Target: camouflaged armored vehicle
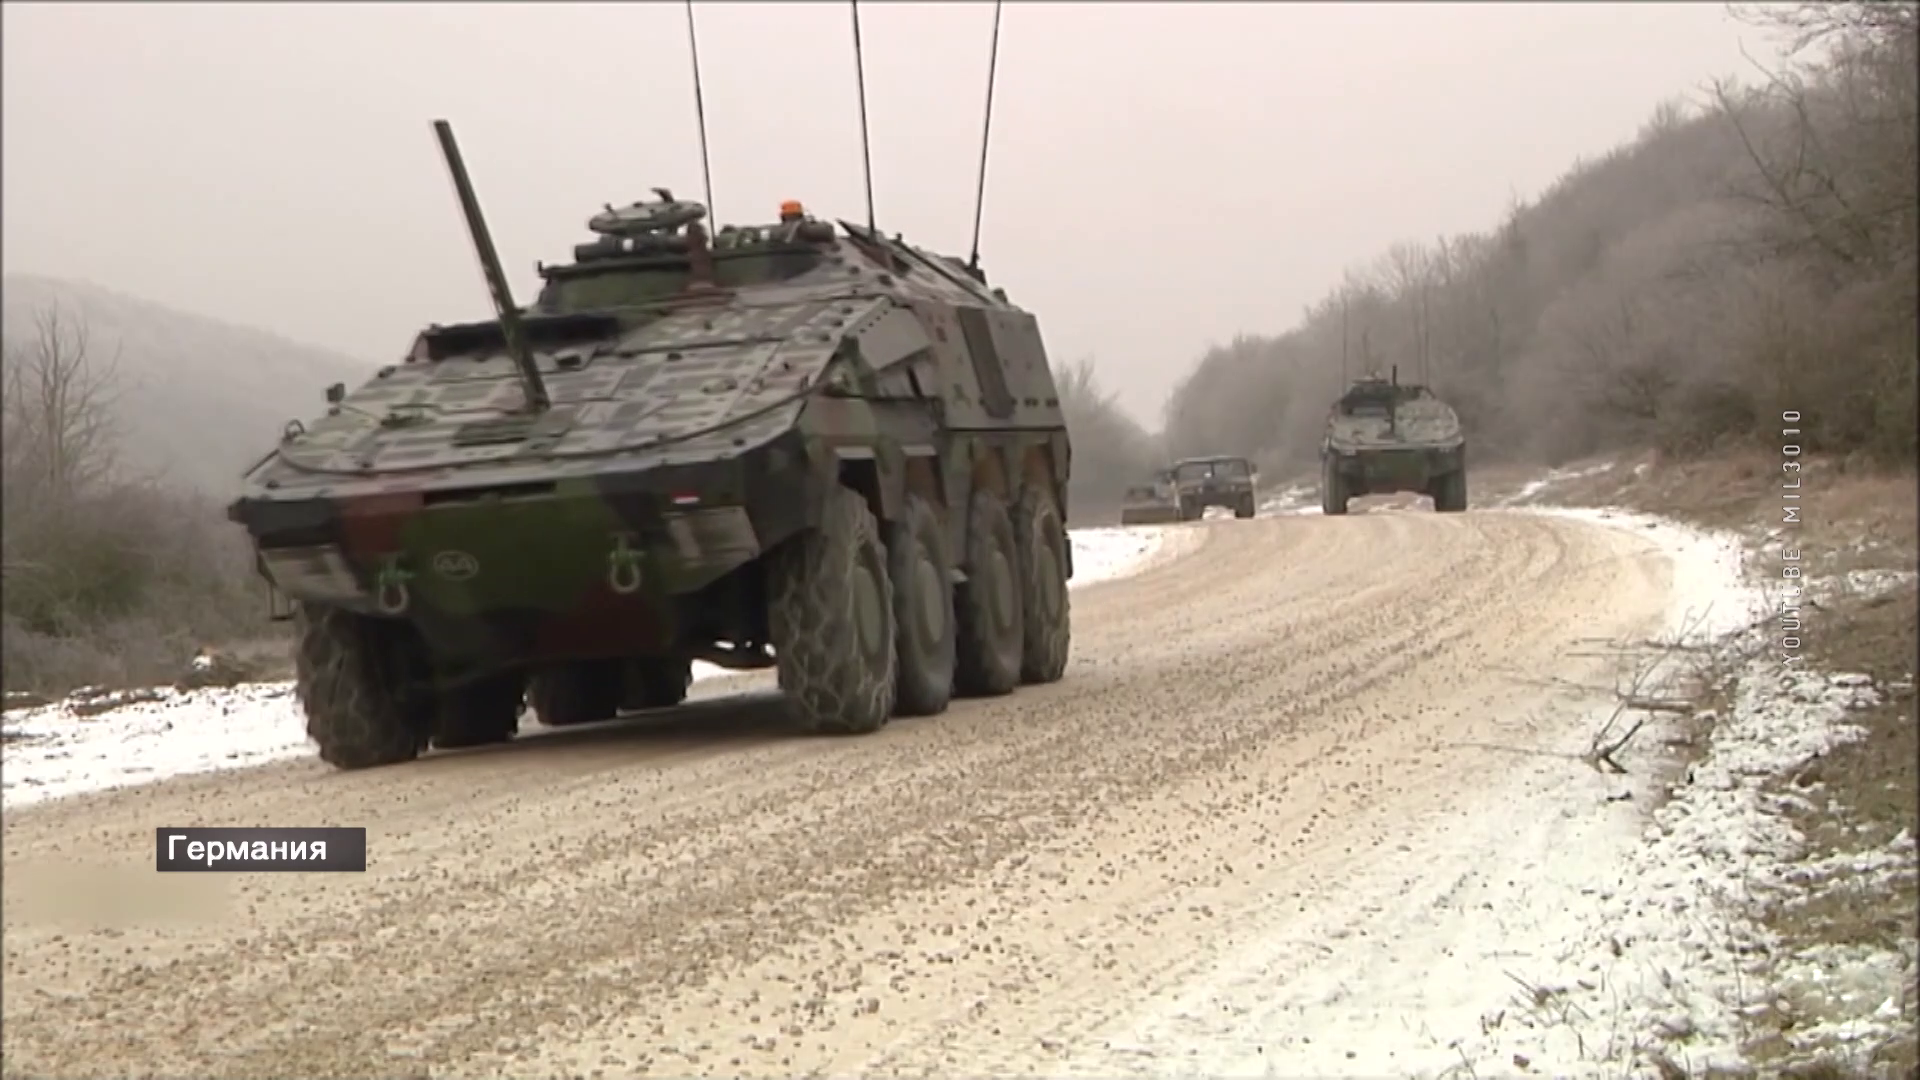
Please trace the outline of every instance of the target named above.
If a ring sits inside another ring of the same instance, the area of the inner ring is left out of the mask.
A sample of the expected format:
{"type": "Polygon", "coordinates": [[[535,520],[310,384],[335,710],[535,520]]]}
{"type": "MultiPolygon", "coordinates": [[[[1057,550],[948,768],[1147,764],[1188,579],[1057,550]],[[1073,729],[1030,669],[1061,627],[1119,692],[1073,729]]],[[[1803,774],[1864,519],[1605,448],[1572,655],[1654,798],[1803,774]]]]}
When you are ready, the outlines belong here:
{"type": "Polygon", "coordinates": [[[1068,437],[1037,321],[964,264],[851,224],[817,221],[789,203],[773,224],[704,231],[705,207],[670,197],[596,214],[571,263],[539,268],[544,287],[529,310],[515,308],[449,128],[435,124],[499,317],[426,329],[406,356],[357,389],[331,388],[324,418],[290,426],[228,512],[250,532],[262,574],[288,599],[298,635],[297,690],[322,759],[345,769],[409,760],[425,749],[509,740],[528,699],[545,724],[577,724],[683,699],[695,659],[735,669],[774,667],[798,724],[817,732],[871,733],[893,716],[941,713],[952,695],[996,695],[1061,678],[1069,653],[1068,437]]]}
{"type": "Polygon", "coordinates": [[[1155,473],[1152,484],[1132,486],[1126,489],[1121,515],[1121,525],[1169,523],[1180,519],[1178,503],[1174,493],[1174,482],[1171,470],[1162,470],[1155,473]]]}
{"type": "Polygon", "coordinates": [[[1346,514],[1349,500],[1362,495],[1413,492],[1430,496],[1438,512],[1462,512],[1468,507],[1464,435],[1455,411],[1422,385],[1399,383],[1396,367],[1390,380],[1372,376],[1354,381],[1331,410],[1321,450],[1322,468],[1321,488],[1323,513],[1330,515],[1346,514]]]}
{"type": "Polygon", "coordinates": [[[1253,518],[1256,510],[1256,493],[1253,467],[1248,459],[1234,456],[1189,457],[1174,464],[1172,471],[1180,521],[1201,520],[1207,507],[1231,508],[1236,518],[1253,518]]]}

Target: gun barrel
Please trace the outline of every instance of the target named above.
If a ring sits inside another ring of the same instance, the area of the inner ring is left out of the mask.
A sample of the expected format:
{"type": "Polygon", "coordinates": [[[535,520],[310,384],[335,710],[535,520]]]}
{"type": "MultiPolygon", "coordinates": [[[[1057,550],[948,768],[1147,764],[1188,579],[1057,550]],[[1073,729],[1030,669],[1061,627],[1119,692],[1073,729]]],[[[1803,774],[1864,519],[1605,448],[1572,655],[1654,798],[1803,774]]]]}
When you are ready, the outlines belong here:
{"type": "Polygon", "coordinates": [[[551,399],[528,344],[517,306],[514,302],[499,259],[449,122],[441,118],[432,123],[453,182],[502,330],[508,353],[520,373],[528,408],[536,412],[551,407],[551,399]]]}

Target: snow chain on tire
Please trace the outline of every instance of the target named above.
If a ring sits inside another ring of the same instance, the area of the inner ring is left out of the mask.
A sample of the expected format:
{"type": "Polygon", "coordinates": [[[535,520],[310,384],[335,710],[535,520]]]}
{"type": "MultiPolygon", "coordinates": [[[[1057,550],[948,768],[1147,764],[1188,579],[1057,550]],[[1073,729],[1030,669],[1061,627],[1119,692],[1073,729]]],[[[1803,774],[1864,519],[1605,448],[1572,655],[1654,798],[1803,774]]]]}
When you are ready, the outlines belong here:
{"type": "Polygon", "coordinates": [[[842,486],[831,491],[818,528],[797,536],[776,553],[769,568],[769,620],[781,686],[796,720],[806,731],[857,735],[876,731],[886,723],[894,706],[896,665],[892,591],[887,571],[887,556],[874,515],[860,495],[842,486]]]}
{"type": "Polygon", "coordinates": [[[1068,538],[1052,491],[1042,484],[1030,483],[1024,490],[1014,516],[1021,549],[1021,598],[1024,617],[1021,680],[1029,684],[1053,683],[1062,678],[1069,658],[1071,631],[1071,602],[1065,574],[1068,538]]]}
{"type": "Polygon", "coordinates": [[[386,640],[399,637],[405,628],[339,609],[303,604],[296,607],[296,692],[305,712],[308,736],[318,745],[320,758],[339,769],[354,770],[404,762],[416,758],[429,742],[433,717],[431,697],[403,688],[401,674],[388,665],[400,658],[409,642],[386,640]]]}
{"type": "Polygon", "coordinates": [[[922,496],[908,493],[902,520],[887,527],[889,575],[893,590],[897,661],[895,713],[905,716],[935,716],[947,710],[952,696],[956,662],[955,595],[947,525],[922,496]]]}
{"type": "Polygon", "coordinates": [[[966,696],[999,696],[1013,692],[1020,680],[1025,638],[1019,543],[1006,504],[998,494],[985,489],[973,493],[968,521],[966,556],[968,581],[959,588],[956,603],[957,646],[955,691],[966,696]]]}

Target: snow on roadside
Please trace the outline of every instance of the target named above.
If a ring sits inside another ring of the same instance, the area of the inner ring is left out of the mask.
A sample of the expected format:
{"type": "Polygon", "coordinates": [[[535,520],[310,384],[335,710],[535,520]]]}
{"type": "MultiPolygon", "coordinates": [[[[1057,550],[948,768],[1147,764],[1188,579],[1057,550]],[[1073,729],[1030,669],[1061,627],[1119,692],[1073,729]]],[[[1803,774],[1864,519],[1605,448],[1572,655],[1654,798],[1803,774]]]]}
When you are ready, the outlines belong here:
{"type": "MultiPolygon", "coordinates": [[[[177,776],[253,766],[311,754],[302,713],[289,683],[266,683],[188,691],[158,689],[155,700],[132,703],[92,717],[76,715],[67,703],[8,713],[0,733],[0,807],[11,809],[55,798],[153,782],[177,776]]],[[[1074,588],[1128,576],[1150,566],[1165,542],[1164,529],[1150,527],[1070,529],[1075,565],[1074,588]]],[[[703,662],[693,665],[696,681],[735,673],[703,662]]]]}
{"type": "MultiPolygon", "coordinates": [[[[1551,469],[1541,476],[1529,481],[1516,491],[1500,499],[1494,504],[1496,508],[1507,508],[1525,505],[1545,490],[1566,481],[1583,479],[1607,473],[1616,467],[1616,463],[1608,459],[1581,469],[1565,468],[1551,469]]],[[[1636,475],[1640,475],[1640,470],[1636,470],[1636,475]]]]}
{"type": "Polygon", "coordinates": [[[1685,636],[1684,644],[1697,644],[1746,629],[1765,614],[1768,598],[1749,572],[1750,554],[1741,537],[1731,532],[1702,530],[1672,520],[1621,509],[1549,506],[1516,508],[1514,512],[1572,519],[1632,532],[1666,555],[1672,567],[1672,586],[1666,633],[1676,641],[1685,636]]]}
{"type": "MultiPolygon", "coordinates": [[[[1736,692],[1725,714],[1695,717],[1712,723],[1710,750],[1677,781],[1637,795],[1667,795],[1634,837],[1616,832],[1607,852],[1584,846],[1543,869],[1578,916],[1563,939],[1531,948],[1506,940],[1502,947],[1559,960],[1513,976],[1533,990],[1492,992],[1476,1031],[1456,1032],[1452,1050],[1462,1060],[1501,1071],[1523,1060],[1535,1070],[1571,1077],[1664,1073],[1663,1061],[1696,1076],[1716,1068],[1743,1069],[1743,1046],[1781,988],[1803,1021],[1789,1038],[1797,1048],[1818,1041],[1865,1051],[1913,1023],[1916,958],[1911,940],[1899,954],[1858,946],[1842,957],[1825,948],[1792,955],[1756,920],[1757,908],[1821,882],[1843,878],[1867,888],[1915,875],[1915,838],[1904,831],[1888,848],[1814,862],[1803,861],[1808,846],[1770,787],[1837,747],[1865,736],[1849,714],[1878,703],[1881,693],[1865,675],[1788,668],[1764,644],[1776,601],[1757,585],[1742,538],[1621,510],[1555,507],[1525,510],[1632,530],[1666,552],[1674,569],[1668,640],[1721,645],[1723,655],[1745,657],[1729,671],[1736,692]]],[[[1865,581],[1813,582],[1817,589],[1887,590],[1902,583],[1900,574],[1865,581]]]]}
{"type": "Polygon", "coordinates": [[[1312,512],[1318,512],[1317,491],[1311,484],[1295,483],[1262,501],[1259,509],[1265,515],[1288,515],[1306,512],[1310,507],[1312,512]]]}
{"type": "Polygon", "coordinates": [[[1078,587],[1128,576],[1141,570],[1151,563],[1165,543],[1166,533],[1161,526],[1128,526],[1124,527],[1100,527],[1071,530],[1069,534],[1073,544],[1074,575],[1069,585],[1078,587]]]}
{"type": "MultiPolygon", "coordinates": [[[[1715,722],[1711,749],[1633,836],[1617,829],[1540,866],[1536,901],[1571,905],[1559,938],[1502,939],[1511,981],[1504,987],[1488,986],[1486,1007],[1474,1029],[1453,1031],[1449,1050],[1480,1068],[1502,1069],[1519,1060],[1556,1077],[1651,1075],[1662,1058],[1692,1075],[1743,1068],[1742,1045],[1769,1004],[1761,995],[1782,965],[1800,971],[1805,1013],[1828,1021],[1850,997],[1851,1027],[1805,1033],[1835,1035],[1868,1047],[1897,1028],[1914,958],[1867,951],[1853,957],[1779,956],[1780,943],[1752,917],[1755,901],[1778,897],[1815,876],[1913,874],[1913,840],[1906,833],[1889,848],[1823,867],[1799,864],[1806,843],[1763,786],[1863,733],[1847,715],[1878,700],[1864,676],[1789,673],[1767,656],[1744,667],[1732,707],[1715,722]]],[[[1585,777],[1568,785],[1577,792],[1596,785],[1585,777]]]]}
{"type": "Polygon", "coordinates": [[[94,717],[75,717],[63,703],[7,716],[4,750],[0,750],[0,795],[5,809],[88,792],[148,783],[181,775],[260,765],[308,752],[303,717],[290,683],[266,683],[188,691],[163,690],[160,700],[130,704],[94,717]]]}
{"type": "MultiPolygon", "coordinates": [[[[1754,1025],[1753,995],[1773,979],[1817,1036],[1870,1046],[1913,1017],[1914,957],[1862,949],[1790,956],[1753,917],[1754,903],[1829,877],[1871,879],[1914,874],[1914,839],[1814,865],[1801,860],[1805,844],[1764,785],[1862,733],[1848,718],[1877,698],[1864,676],[1795,672],[1762,655],[1740,668],[1736,695],[1690,777],[1671,777],[1657,717],[1621,755],[1632,775],[1604,775],[1575,759],[1614,707],[1598,697],[1576,712],[1549,750],[1569,756],[1522,757],[1463,814],[1409,823],[1398,847],[1420,857],[1357,856],[1342,881],[1339,905],[1266,904],[1223,927],[1219,943],[1195,942],[1208,958],[1202,971],[1172,992],[1140,1002],[1076,1050],[1065,1072],[1076,1075],[1387,1076],[1549,1075],[1582,1079],[1667,1074],[1659,1058],[1698,1076],[1711,1066],[1738,1066],[1754,1025]]],[[[1665,635],[1670,642],[1745,633],[1765,616],[1768,598],[1747,573],[1747,555],[1738,538],[1622,511],[1548,508],[1521,510],[1578,519],[1641,536],[1670,559],[1673,585],[1665,635]]]]}

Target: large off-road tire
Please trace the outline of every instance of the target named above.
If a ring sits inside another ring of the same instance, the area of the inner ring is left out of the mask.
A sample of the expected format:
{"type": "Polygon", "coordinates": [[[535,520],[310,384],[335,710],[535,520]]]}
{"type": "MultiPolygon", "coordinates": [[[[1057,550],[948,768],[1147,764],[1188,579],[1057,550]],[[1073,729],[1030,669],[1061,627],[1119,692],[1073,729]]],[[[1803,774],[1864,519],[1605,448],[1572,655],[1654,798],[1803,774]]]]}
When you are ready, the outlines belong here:
{"type": "Polygon", "coordinates": [[[818,528],[801,534],[773,554],[769,567],[769,623],[781,687],[796,721],[807,731],[841,734],[866,734],[881,729],[893,711],[897,668],[892,589],[878,523],[860,494],[838,487],[829,496],[818,528]]]}
{"type": "Polygon", "coordinates": [[[971,499],[967,536],[967,582],[958,588],[955,607],[957,638],[955,693],[969,697],[1001,696],[1013,692],[1020,680],[1025,643],[1020,547],[1005,501],[995,493],[985,489],[975,492],[971,499]]]}
{"type": "Polygon", "coordinates": [[[511,670],[439,690],[435,695],[436,724],[431,743],[435,749],[454,749],[508,742],[517,734],[527,688],[527,678],[522,672],[511,670]]]}
{"type": "Polygon", "coordinates": [[[612,719],[619,711],[624,690],[620,662],[616,660],[595,660],[555,665],[540,671],[531,680],[528,695],[531,706],[541,723],[554,727],[570,726],[612,719]]]}
{"type": "Polygon", "coordinates": [[[1026,684],[1053,683],[1063,677],[1069,658],[1071,635],[1071,606],[1066,574],[1069,541],[1053,491],[1041,484],[1028,484],[1014,512],[1014,525],[1021,547],[1021,604],[1023,612],[1023,643],[1020,678],[1026,684]]]}
{"type": "Polygon", "coordinates": [[[1463,467],[1436,478],[1432,486],[1432,495],[1436,512],[1447,513],[1465,512],[1468,505],[1467,472],[1463,467]]]}
{"type": "Polygon", "coordinates": [[[318,745],[320,758],[338,769],[353,770],[412,761],[428,745],[433,720],[432,699],[408,685],[408,678],[423,675],[423,670],[408,671],[404,662],[424,654],[416,642],[405,640],[406,627],[332,608],[301,604],[294,612],[296,635],[296,693],[306,714],[308,736],[318,745]]]}
{"type": "Polygon", "coordinates": [[[1251,495],[1242,500],[1235,508],[1234,513],[1237,519],[1250,519],[1255,516],[1256,508],[1255,500],[1251,495]]]}
{"type": "Polygon", "coordinates": [[[635,711],[676,707],[685,701],[692,681],[691,661],[664,657],[628,661],[622,708],[635,711]]]}
{"type": "Polygon", "coordinates": [[[902,520],[891,524],[886,529],[889,575],[892,586],[897,658],[895,713],[904,716],[931,716],[944,712],[950,704],[955,676],[956,640],[952,562],[946,525],[928,502],[916,494],[908,494],[902,520]]]}
{"type": "Polygon", "coordinates": [[[1330,457],[1323,461],[1321,485],[1323,515],[1334,516],[1346,514],[1350,496],[1345,489],[1345,483],[1330,457]]]}

